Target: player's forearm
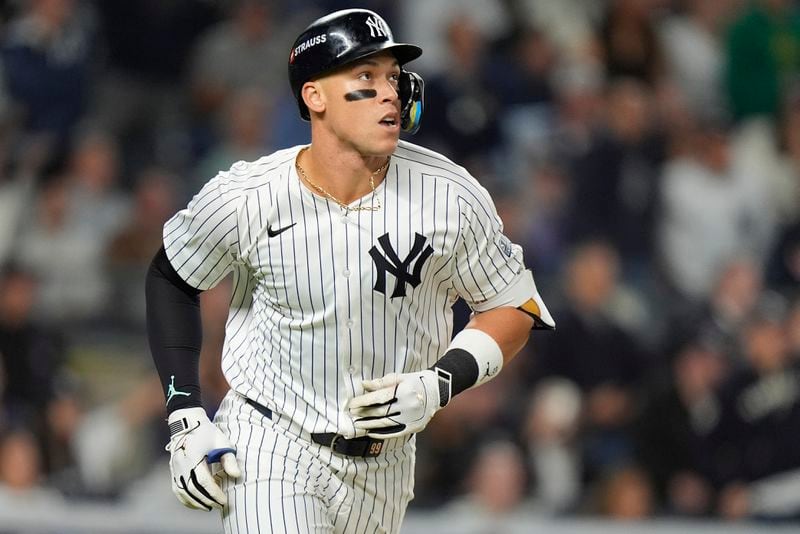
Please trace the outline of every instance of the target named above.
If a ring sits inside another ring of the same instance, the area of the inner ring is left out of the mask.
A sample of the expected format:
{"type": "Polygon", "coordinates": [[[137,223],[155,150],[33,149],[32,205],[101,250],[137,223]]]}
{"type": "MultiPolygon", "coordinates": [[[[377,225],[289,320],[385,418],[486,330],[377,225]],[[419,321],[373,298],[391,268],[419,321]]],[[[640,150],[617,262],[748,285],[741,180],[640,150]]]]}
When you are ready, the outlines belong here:
{"type": "Polygon", "coordinates": [[[146,279],[147,326],[150,348],[164,391],[169,413],[181,408],[201,406],[198,368],[202,334],[199,300],[199,291],[186,284],[173,269],[162,247],[149,268],[146,279]]]}
{"type": "Polygon", "coordinates": [[[515,357],[527,342],[534,323],[533,318],[518,309],[510,307],[502,307],[474,315],[465,328],[476,328],[490,335],[501,349],[505,365],[515,357]]]}

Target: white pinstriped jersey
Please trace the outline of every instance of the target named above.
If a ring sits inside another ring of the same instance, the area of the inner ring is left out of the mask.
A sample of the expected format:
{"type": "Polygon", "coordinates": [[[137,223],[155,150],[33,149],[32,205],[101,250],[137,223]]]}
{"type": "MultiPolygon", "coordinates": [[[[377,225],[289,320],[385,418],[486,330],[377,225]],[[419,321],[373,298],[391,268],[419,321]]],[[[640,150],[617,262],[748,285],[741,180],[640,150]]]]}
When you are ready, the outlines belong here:
{"type": "MultiPolygon", "coordinates": [[[[452,336],[452,305],[459,295],[473,308],[482,311],[496,306],[505,290],[513,286],[525,271],[521,248],[502,235],[502,225],[487,191],[461,167],[432,151],[401,141],[392,157],[386,176],[375,192],[381,207],[376,211],[348,211],[303,186],[293,165],[301,146],[279,151],[251,163],[239,162],[207,183],[188,205],[165,224],[164,245],[173,267],[191,285],[202,290],[211,288],[232,270],[234,284],[222,361],[223,371],[233,390],[268,407],[299,430],[354,435],[352,421],[345,411],[346,400],[361,392],[360,380],[428,368],[441,356],[452,336]]],[[[374,202],[372,192],[353,204],[374,202]]]]}

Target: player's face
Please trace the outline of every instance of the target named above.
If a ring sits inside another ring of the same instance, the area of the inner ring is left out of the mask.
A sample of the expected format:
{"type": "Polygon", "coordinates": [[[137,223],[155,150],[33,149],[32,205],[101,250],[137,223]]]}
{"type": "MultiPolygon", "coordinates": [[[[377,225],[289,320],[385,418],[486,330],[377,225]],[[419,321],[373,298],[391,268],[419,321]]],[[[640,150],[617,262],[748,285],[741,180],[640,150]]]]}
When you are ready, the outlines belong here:
{"type": "Polygon", "coordinates": [[[389,155],[395,150],[400,135],[400,104],[398,94],[398,84],[400,68],[394,56],[389,52],[381,52],[349,65],[325,78],[323,84],[326,102],[325,119],[332,131],[343,141],[365,155],[389,155]]]}

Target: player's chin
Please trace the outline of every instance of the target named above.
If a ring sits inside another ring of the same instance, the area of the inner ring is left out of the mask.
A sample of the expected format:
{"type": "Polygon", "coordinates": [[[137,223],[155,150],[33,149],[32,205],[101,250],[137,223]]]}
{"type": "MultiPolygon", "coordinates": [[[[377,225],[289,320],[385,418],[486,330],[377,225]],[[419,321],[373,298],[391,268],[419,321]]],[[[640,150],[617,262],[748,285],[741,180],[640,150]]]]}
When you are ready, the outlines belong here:
{"type": "Polygon", "coordinates": [[[395,131],[380,131],[369,140],[370,144],[375,149],[371,152],[377,155],[391,155],[395,150],[399,141],[399,130],[395,131]]]}

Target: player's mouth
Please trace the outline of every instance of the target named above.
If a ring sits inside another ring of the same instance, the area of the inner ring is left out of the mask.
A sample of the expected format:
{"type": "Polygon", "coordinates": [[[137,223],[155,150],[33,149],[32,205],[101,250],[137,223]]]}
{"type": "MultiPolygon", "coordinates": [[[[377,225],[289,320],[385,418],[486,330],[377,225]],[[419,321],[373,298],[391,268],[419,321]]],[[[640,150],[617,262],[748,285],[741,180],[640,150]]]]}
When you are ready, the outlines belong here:
{"type": "Polygon", "coordinates": [[[387,113],[379,122],[381,126],[389,130],[394,131],[399,129],[399,115],[396,111],[391,113],[387,113]]]}

